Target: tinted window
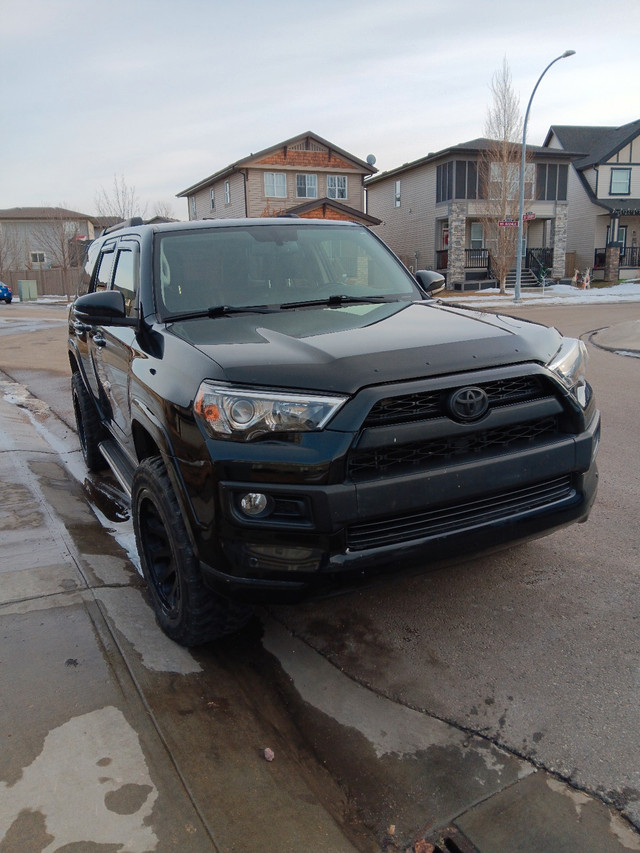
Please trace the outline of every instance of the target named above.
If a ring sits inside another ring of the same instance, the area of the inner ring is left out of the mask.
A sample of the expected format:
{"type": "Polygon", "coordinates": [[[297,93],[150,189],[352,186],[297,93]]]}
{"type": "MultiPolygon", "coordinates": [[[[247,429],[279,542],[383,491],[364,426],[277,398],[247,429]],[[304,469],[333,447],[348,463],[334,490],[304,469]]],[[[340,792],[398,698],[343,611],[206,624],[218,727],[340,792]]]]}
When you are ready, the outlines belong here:
{"type": "Polygon", "coordinates": [[[165,314],[204,310],[217,305],[247,306],[252,305],[276,305],[288,302],[309,301],[337,294],[352,296],[395,296],[409,299],[420,297],[412,277],[390,252],[366,229],[361,227],[299,226],[271,224],[166,233],[159,238],[156,251],[156,284],[159,304],[165,308],[165,314]]]}

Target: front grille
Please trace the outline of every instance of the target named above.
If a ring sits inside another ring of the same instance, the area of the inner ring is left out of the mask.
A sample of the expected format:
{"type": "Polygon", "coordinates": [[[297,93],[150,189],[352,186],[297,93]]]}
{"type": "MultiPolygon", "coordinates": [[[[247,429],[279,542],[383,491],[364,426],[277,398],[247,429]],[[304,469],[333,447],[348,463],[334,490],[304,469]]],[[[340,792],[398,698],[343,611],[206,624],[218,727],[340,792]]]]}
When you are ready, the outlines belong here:
{"type": "Polygon", "coordinates": [[[443,506],[427,511],[379,519],[373,522],[350,526],[347,531],[348,549],[355,551],[402,543],[409,540],[435,536],[455,532],[510,518],[520,514],[542,509],[563,502],[569,503],[576,500],[578,494],[572,484],[571,477],[568,475],[518,489],[497,493],[473,500],[443,506]]]}
{"type": "Polygon", "coordinates": [[[468,434],[397,446],[392,445],[382,448],[360,451],[350,453],[348,469],[350,478],[360,479],[384,472],[388,474],[391,469],[397,469],[396,473],[401,473],[401,469],[413,468],[435,463],[459,461],[464,457],[525,448],[540,440],[553,438],[559,434],[558,417],[546,417],[527,423],[521,423],[499,428],[481,430],[468,434]]]}
{"type": "MultiPolygon", "coordinates": [[[[447,416],[446,399],[454,387],[444,389],[403,395],[379,400],[371,409],[363,426],[370,427],[395,424],[447,416]]],[[[545,389],[543,381],[539,376],[523,376],[496,380],[480,384],[488,396],[490,408],[542,398],[549,395],[549,391],[545,389]]]]}

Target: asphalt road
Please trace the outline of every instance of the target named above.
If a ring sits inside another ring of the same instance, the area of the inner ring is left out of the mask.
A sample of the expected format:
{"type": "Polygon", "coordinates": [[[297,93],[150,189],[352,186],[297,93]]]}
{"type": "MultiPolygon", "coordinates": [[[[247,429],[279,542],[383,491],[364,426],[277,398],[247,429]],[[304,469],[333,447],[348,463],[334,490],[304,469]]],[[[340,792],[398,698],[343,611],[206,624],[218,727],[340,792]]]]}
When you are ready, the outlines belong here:
{"type": "Polygon", "coordinates": [[[601,350],[589,342],[592,331],[640,317],[640,304],[540,308],[509,305],[507,312],[558,327],[564,334],[585,339],[590,353],[589,373],[603,417],[603,437],[599,455],[600,485],[596,504],[589,521],[528,544],[430,574],[393,582],[347,597],[280,611],[286,624],[340,668],[378,692],[408,706],[476,732],[620,807],[640,826],[640,524],[640,452],[637,433],[640,420],[640,360],[601,350]]]}
{"type": "MultiPolygon", "coordinates": [[[[584,338],[590,351],[590,374],[605,426],[599,455],[600,489],[590,521],[529,544],[439,571],[386,582],[368,590],[301,607],[275,609],[272,615],[356,684],[366,685],[374,696],[390,698],[395,708],[413,709],[434,720],[442,720],[552,772],[620,809],[640,828],[640,620],[638,602],[640,535],[637,520],[640,485],[638,435],[640,416],[640,360],[598,349],[590,340],[593,331],[640,317],[640,304],[540,308],[509,305],[507,312],[558,327],[563,333],[584,338]]],[[[0,367],[72,425],[65,342],[65,306],[0,306],[0,367]],[[28,335],[10,333],[19,330],[23,321],[28,335]]],[[[346,788],[357,789],[355,761],[342,761],[329,728],[325,743],[319,736],[314,746],[319,757],[346,788]]],[[[365,708],[358,698],[351,716],[335,705],[324,712],[352,731],[362,730],[365,708]]],[[[387,805],[374,785],[357,804],[387,819],[399,802],[387,805]]],[[[291,649],[267,632],[264,644],[279,658],[285,672],[293,672],[291,649]]],[[[315,722],[302,714],[299,725],[315,722]]]]}

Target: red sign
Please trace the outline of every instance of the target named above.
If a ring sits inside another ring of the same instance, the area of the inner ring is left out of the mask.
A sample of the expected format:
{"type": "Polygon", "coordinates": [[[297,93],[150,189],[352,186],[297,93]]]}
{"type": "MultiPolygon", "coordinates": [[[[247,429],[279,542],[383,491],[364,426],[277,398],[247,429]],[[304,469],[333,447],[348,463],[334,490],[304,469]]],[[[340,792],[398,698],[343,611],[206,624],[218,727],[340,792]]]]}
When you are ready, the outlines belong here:
{"type": "Polygon", "coordinates": [[[536,217],[535,213],[529,212],[524,214],[523,215],[523,221],[529,221],[535,219],[536,217]]]}
{"type": "Polygon", "coordinates": [[[510,220],[502,220],[498,222],[498,226],[503,227],[517,227],[518,225],[519,224],[517,220],[513,220],[509,219],[510,220]]]}

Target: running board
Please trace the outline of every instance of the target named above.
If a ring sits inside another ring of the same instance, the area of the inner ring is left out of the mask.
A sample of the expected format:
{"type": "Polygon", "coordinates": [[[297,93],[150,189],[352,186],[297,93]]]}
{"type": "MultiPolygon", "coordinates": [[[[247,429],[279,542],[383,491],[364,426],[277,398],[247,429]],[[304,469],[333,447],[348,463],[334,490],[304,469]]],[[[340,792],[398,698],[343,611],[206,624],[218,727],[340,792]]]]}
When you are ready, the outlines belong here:
{"type": "Polygon", "coordinates": [[[119,483],[125,492],[128,498],[131,499],[131,487],[134,471],[133,467],[125,454],[114,440],[108,440],[99,443],[99,449],[119,483]]]}

